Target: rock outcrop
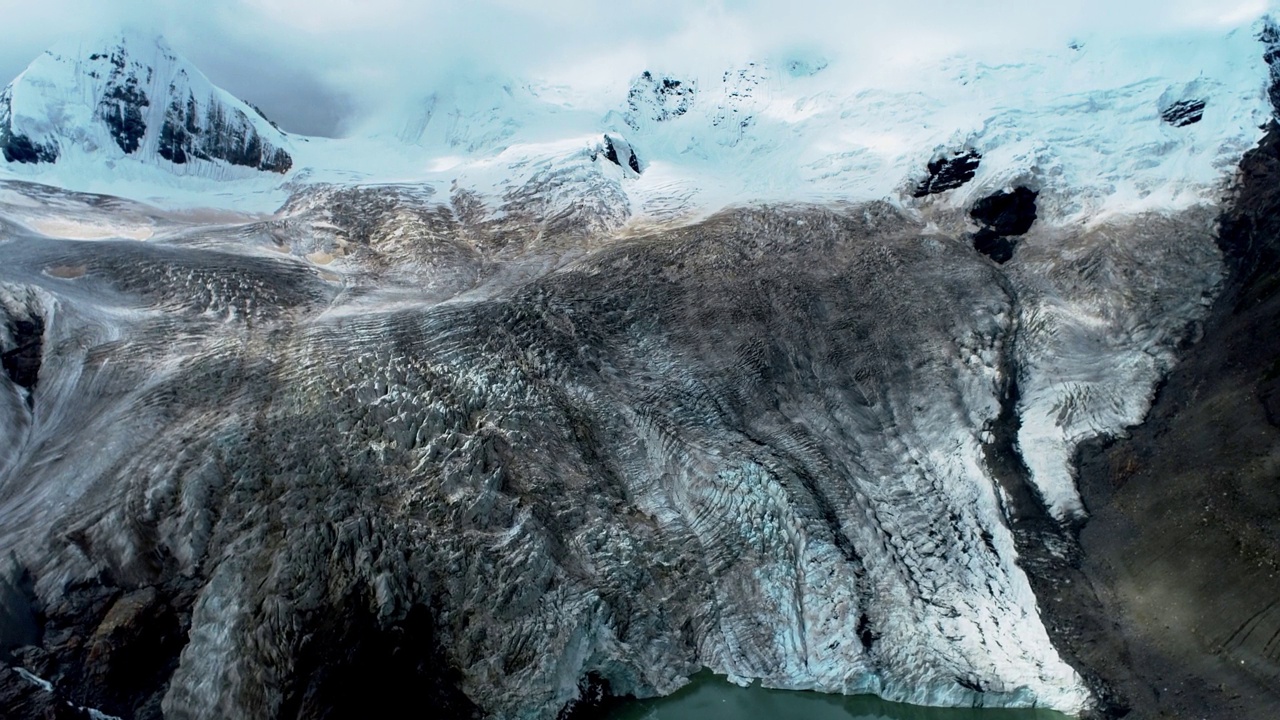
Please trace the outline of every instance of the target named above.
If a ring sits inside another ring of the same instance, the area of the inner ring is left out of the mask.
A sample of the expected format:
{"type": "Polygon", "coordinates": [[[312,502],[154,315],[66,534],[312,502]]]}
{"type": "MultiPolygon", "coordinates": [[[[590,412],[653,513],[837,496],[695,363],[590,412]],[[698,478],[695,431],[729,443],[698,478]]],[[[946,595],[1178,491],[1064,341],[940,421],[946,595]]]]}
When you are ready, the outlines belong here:
{"type": "Polygon", "coordinates": [[[970,217],[980,224],[980,229],[971,237],[974,248],[998,263],[1003,264],[1012,258],[1018,237],[1027,234],[1036,218],[1036,198],[1038,193],[1020,185],[1011,192],[1001,191],[980,199],[969,211],[970,217]]]}
{"type": "Polygon", "coordinates": [[[695,100],[697,87],[695,82],[682,80],[674,77],[645,71],[633,80],[627,96],[626,122],[634,129],[638,129],[649,123],[661,123],[681,116],[688,112],[695,100]]]}
{"type": "Polygon", "coordinates": [[[914,197],[919,198],[957,188],[973,179],[981,160],[981,155],[973,150],[966,150],[935,159],[927,163],[928,177],[917,185],[913,193],[914,197]]]}

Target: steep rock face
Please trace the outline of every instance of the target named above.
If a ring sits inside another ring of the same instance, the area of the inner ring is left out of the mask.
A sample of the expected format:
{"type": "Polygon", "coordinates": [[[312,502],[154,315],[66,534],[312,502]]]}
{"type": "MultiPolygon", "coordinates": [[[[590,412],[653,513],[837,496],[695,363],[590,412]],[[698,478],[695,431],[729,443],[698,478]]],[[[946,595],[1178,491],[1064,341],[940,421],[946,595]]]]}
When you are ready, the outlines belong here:
{"type": "Polygon", "coordinates": [[[0,664],[0,706],[14,717],[31,718],[40,718],[50,720],[93,720],[92,716],[84,709],[73,705],[43,686],[40,679],[4,664],[0,664]]]}
{"type": "Polygon", "coordinates": [[[932,160],[927,165],[928,177],[916,186],[912,196],[919,198],[957,188],[974,178],[976,171],[980,165],[981,154],[973,150],[952,153],[946,156],[932,160]]]}
{"type": "Polygon", "coordinates": [[[71,151],[132,158],[148,163],[166,161],[191,174],[218,176],[220,168],[235,167],[277,173],[287,172],[292,164],[285,136],[253,108],[212,85],[200,72],[171,50],[162,39],[122,33],[91,42],[57,45],[37,59],[0,94],[0,145],[8,162],[51,163],[71,151]]]}
{"type": "Polygon", "coordinates": [[[969,216],[982,226],[972,237],[974,248],[1001,264],[1012,258],[1018,237],[1027,233],[1036,219],[1036,198],[1038,193],[1020,185],[1011,192],[1000,191],[979,200],[969,211],[969,216]]]}
{"type": "Polygon", "coordinates": [[[36,314],[28,317],[12,317],[7,332],[0,336],[7,335],[8,345],[0,355],[0,365],[13,383],[29,392],[33,390],[38,380],[44,320],[36,314]]]}
{"type": "Polygon", "coordinates": [[[196,160],[222,160],[234,165],[249,167],[269,172],[284,173],[290,169],[293,161],[284,149],[270,145],[247,120],[241,111],[235,109],[229,118],[227,107],[212,102],[204,111],[192,92],[188,91],[185,101],[175,92],[166,111],[157,148],[159,156],[179,165],[196,160]]]}
{"type": "Polygon", "coordinates": [[[718,131],[717,142],[730,147],[737,145],[756,122],[756,115],[764,104],[770,69],[755,63],[748,63],[745,67],[723,72],[721,88],[723,94],[710,118],[711,127],[718,131]]]}
{"type": "Polygon", "coordinates": [[[638,176],[642,170],[639,160],[629,142],[618,136],[606,134],[604,138],[603,156],[610,162],[629,171],[628,177],[638,176]]]}
{"type": "Polygon", "coordinates": [[[14,130],[12,120],[12,86],[0,91],[0,151],[6,161],[29,164],[56,162],[58,155],[57,143],[42,144],[34,141],[28,136],[14,130]]]}
{"type": "Polygon", "coordinates": [[[696,96],[696,82],[682,80],[674,77],[653,73],[646,70],[632,82],[627,98],[626,121],[634,129],[638,129],[649,123],[667,121],[683,115],[689,111],[696,96]]]}
{"type": "Polygon", "coordinates": [[[1204,100],[1191,99],[1174,102],[1161,110],[1161,116],[1164,121],[1176,127],[1184,127],[1199,122],[1203,117],[1206,104],[1204,100]]]}
{"type": "Polygon", "coordinates": [[[1198,343],[1181,349],[1180,358],[1143,423],[1115,439],[1086,445],[1080,454],[1080,481],[1091,518],[1080,534],[1082,579],[1098,596],[1083,612],[1096,629],[1081,636],[1071,650],[1111,683],[1123,704],[1142,717],[1266,718],[1280,703],[1280,575],[1280,495],[1276,484],[1280,458],[1280,429],[1267,404],[1278,373],[1280,308],[1280,128],[1272,124],[1264,141],[1243,160],[1236,196],[1220,218],[1219,237],[1228,271],[1221,294],[1201,327],[1198,343]]]}

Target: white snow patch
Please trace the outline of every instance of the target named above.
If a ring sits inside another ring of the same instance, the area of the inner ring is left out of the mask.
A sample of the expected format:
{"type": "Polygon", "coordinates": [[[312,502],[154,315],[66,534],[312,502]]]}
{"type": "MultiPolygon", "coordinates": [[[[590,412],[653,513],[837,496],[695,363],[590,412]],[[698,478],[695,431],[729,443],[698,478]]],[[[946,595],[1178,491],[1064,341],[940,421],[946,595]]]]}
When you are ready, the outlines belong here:
{"type": "Polygon", "coordinates": [[[53,686],[51,682],[39,677],[22,667],[14,667],[15,671],[26,681],[40,688],[46,692],[53,692],[53,686]]]}
{"type": "Polygon", "coordinates": [[[66,218],[45,218],[28,221],[26,225],[37,232],[50,237],[90,240],[105,239],[121,239],[146,240],[154,236],[154,229],[146,226],[103,223],[66,218]]]}

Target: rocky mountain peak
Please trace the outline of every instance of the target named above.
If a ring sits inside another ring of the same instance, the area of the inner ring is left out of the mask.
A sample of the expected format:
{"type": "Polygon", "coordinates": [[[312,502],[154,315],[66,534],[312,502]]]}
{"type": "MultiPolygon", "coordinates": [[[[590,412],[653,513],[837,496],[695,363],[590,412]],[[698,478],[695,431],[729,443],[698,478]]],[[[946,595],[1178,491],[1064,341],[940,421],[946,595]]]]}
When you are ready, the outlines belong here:
{"type": "Polygon", "coordinates": [[[94,154],[108,159],[129,158],[152,164],[165,163],[180,174],[224,176],[229,166],[284,173],[292,166],[287,137],[256,109],[217,87],[158,35],[120,30],[96,38],[59,43],[36,59],[0,93],[0,151],[9,163],[57,163],[70,154],[94,154]]]}

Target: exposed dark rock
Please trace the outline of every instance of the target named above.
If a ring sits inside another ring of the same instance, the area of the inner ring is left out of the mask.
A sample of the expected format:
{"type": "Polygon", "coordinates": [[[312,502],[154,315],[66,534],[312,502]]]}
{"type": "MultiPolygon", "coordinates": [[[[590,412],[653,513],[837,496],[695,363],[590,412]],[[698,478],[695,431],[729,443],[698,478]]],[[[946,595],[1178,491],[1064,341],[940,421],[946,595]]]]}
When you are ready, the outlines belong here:
{"type": "Polygon", "coordinates": [[[859,640],[864,648],[869,651],[873,647],[875,642],[879,639],[879,635],[872,629],[869,617],[866,613],[862,613],[858,620],[857,633],[859,640]]]}
{"type": "MultiPolygon", "coordinates": [[[[1012,348],[1006,348],[1001,358],[1001,375],[1005,384],[1000,400],[1000,413],[984,428],[990,439],[984,443],[984,458],[992,475],[1002,488],[1006,504],[1004,508],[1006,519],[1015,530],[1028,523],[1039,524],[1050,519],[1042,499],[1030,479],[1030,473],[1017,443],[1018,432],[1021,426],[1021,419],[1018,413],[1020,394],[1012,348]]],[[[1005,288],[1011,295],[1013,288],[1005,288]]]]}
{"type": "Polygon", "coordinates": [[[1224,297],[1233,297],[1237,313],[1272,296],[1280,285],[1280,214],[1280,199],[1273,198],[1267,189],[1280,183],[1280,125],[1272,121],[1263,140],[1246,157],[1241,165],[1238,196],[1231,211],[1221,218],[1218,242],[1230,269],[1233,293],[1224,297]]]}
{"type": "MultiPolygon", "coordinates": [[[[109,56],[99,58],[108,60],[111,67],[102,97],[98,101],[96,115],[106,124],[113,139],[124,153],[132,153],[137,150],[146,131],[145,110],[152,103],[140,85],[141,81],[139,74],[142,68],[135,63],[132,67],[128,60],[128,51],[123,47],[116,47],[109,56]]],[[[149,68],[145,71],[149,80],[151,72],[149,68]]]]}
{"type": "MultiPolygon", "coordinates": [[[[181,166],[196,161],[218,161],[268,172],[287,173],[294,161],[282,146],[278,127],[267,128],[255,117],[262,112],[224,101],[226,96],[216,92],[196,98],[188,71],[180,67],[167,82],[168,93],[158,90],[150,97],[147,90],[152,87],[156,70],[130,53],[137,48],[121,44],[105,52],[93,53],[71,70],[99,81],[92,86],[100,88],[97,97],[85,98],[96,120],[104,125],[113,142],[127,155],[150,151],[152,142],[159,157],[181,166]]],[[[57,127],[64,115],[50,104],[43,111],[55,127],[44,137],[34,139],[13,131],[9,90],[0,96],[0,149],[8,162],[35,163],[57,161],[59,154],[58,140],[77,139],[85,129],[57,127]]],[[[152,50],[170,54],[162,42],[152,50]]],[[[180,63],[178,56],[168,54],[169,62],[180,63]]],[[[57,62],[72,62],[61,57],[57,62]]]]}
{"type": "Polygon", "coordinates": [[[1206,105],[1205,100],[1189,99],[1176,102],[1161,111],[1161,116],[1164,121],[1176,127],[1184,127],[1198,122],[1202,119],[1206,105]]]}
{"type": "Polygon", "coordinates": [[[1023,187],[1018,187],[1011,193],[999,192],[978,201],[970,211],[970,216],[983,225],[972,237],[973,247],[1000,265],[1012,258],[1017,242],[1012,236],[1022,235],[1029,230],[1036,217],[1035,199],[1038,194],[1023,187]]]}
{"type": "Polygon", "coordinates": [[[312,627],[307,628],[296,658],[292,685],[287,689],[279,716],[336,720],[396,716],[407,707],[431,708],[431,716],[452,720],[460,720],[483,717],[478,708],[457,689],[459,677],[440,650],[430,610],[419,605],[401,621],[381,624],[370,610],[370,600],[352,594],[341,607],[316,616],[312,627]]]}
{"type": "Polygon", "coordinates": [[[131,699],[164,684],[183,643],[178,621],[171,608],[162,602],[155,587],[147,587],[123,595],[114,602],[87,642],[86,667],[92,684],[115,696],[115,702],[98,704],[118,706],[128,704],[131,699]]]}
{"type": "Polygon", "coordinates": [[[146,131],[146,124],[144,118],[144,109],[151,104],[145,93],[136,87],[136,78],[129,78],[128,84],[111,86],[98,105],[98,115],[106,124],[112,137],[124,153],[133,153],[138,149],[140,142],[146,131]]]}
{"type": "Polygon", "coordinates": [[[1003,236],[991,229],[984,227],[972,235],[972,245],[976,250],[989,257],[996,263],[1003,264],[1012,258],[1016,243],[1015,239],[1003,236]]]}
{"type": "Polygon", "coordinates": [[[1000,235],[1022,235],[1028,231],[1036,219],[1036,200],[1038,193],[1020,185],[1011,192],[998,192],[977,201],[971,209],[969,215],[976,221],[1000,235]]]}
{"type": "Polygon", "coordinates": [[[8,664],[0,663],[0,710],[5,718],[16,720],[91,720],[87,711],[70,703],[54,691],[46,689],[8,664]]]}
{"type": "Polygon", "coordinates": [[[32,592],[30,575],[15,561],[10,558],[0,559],[0,659],[7,652],[34,642],[38,639],[39,629],[31,602],[32,592]]]}
{"type": "Polygon", "coordinates": [[[1270,82],[1268,86],[1268,94],[1272,107],[1276,112],[1280,114],[1280,28],[1270,16],[1264,18],[1264,24],[1258,38],[1264,45],[1263,59],[1269,67],[1270,82]]]}
{"type": "MultiPolygon", "coordinates": [[[[162,125],[157,151],[161,157],[176,164],[185,164],[188,160],[188,147],[194,144],[196,135],[200,134],[201,128],[197,120],[199,113],[194,96],[189,93],[185,103],[178,97],[173,97],[162,125]]],[[[209,160],[208,155],[192,147],[192,158],[209,160]]]]}
{"type": "Polygon", "coordinates": [[[5,88],[0,94],[0,151],[7,162],[16,162],[30,164],[44,162],[48,163],[55,162],[58,156],[58,149],[55,145],[36,143],[25,135],[13,132],[11,109],[11,89],[5,88]]]}
{"type": "Polygon", "coordinates": [[[1079,481],[1092,516],[1080,535],[1082,573],[1097,595],[1090,605],[1048,603],[1065,624],[1078,628],[1071,648],[1078,659],[1108,680],[1125,703],[1149,717],[1266,718],[1280,705],[1280,535],[1280,499],[1274,470],[1280,457],[1280,430],[1274,422],[1274,385],[1280,348],[1280,141],[1280,128],[1273,123],[1261,143],[1243,159],[1236,198],[1220,219],[1218,239],[1231,273],[1204,326],[1204,338],[1187,350],[1161,390],[1144,423],[1123,439],[1085,444],[1079,453],[1079,481]]]}
{"type": "Polygon", "coordinates": [[[16,135],[0,130],[0,146],[6,161],[30,164],[55,162],[58,156],[57,147],[35,143],[24,135],[16,135]]]}
{"type": "Polygon", "coordinates": [[[42,647],[35,645],[25,645],[13,648],[10,652],[14,666],[19,666],[42,678],[52,676],[56,668],[56,658],[42,647]]]}
{"type": "Polygon", "coordinates": [[[665,122],[685,114],[692,105],[696,94],[696,83],[662,75],[658,75],[646,70],[633,81],[628,94],[627,102],[626,121],[634,128],[638,128],[642,122],[665,122]]]}
{"type": "Polygon", "coordinates": [[[620,167],[624,165],[637,174],[641,174],[641,167],[634,151],[626,141],[606,134],[604,138],[604,157],[611,162],[620,167]]]}
{"type": "Polygon", "coordinates": [[[978,201],[970,210],[970,216],[983,226],[971,237],[974,248],[998,263],[1003,264],[1012,258],[1017,242],[1012,236],[1024,235],[1036,220],[1036,192],[1020,186],[1012,192],[998,192],[978,201]]]}
{"type": "Polygon", "coordinates": [[[9,334],[14,345],[0,353],[0,365],[13,383],[28,390],[33,390],[38,382],[43,347],[44,319],[36,314],[25,318],[11,318],[8,325],[9,334]]]}
{"type": "Polygon", "coordinates": [[[285,173],[292,167],[292,159],[286,151],[272,146],[260,136],[241,111],[233,109],[229,112],[219,104],[213,103],[203,110],[193,95],[188,93],[186,99],[175,95],[168,106],[162,126],[158,146],[160,156],[176,164],[184,164],[192,160],[223,160],[232,164],[270,172],[285,173]]]}
{"type": "Polygon", "coordinates": [[[722,73],[723,97],[711,117],[712,126],[728,132],[717,141],[730,146],[736,145],[745,135],[745,131],[756,123],[755,107],[752,101],[759,87],[768,80],[765,69],[755,63],[747,63],[744,67],[722,73]]]}
{"type": "Polygon", "coordinates": [[[948,157],[939,158],[928,163],[929,176],[915,188],[913,196],[918,198],[956,188],[973,179],[980,164],[981,156],[976,150],[968,150],[956,153],[948,157]]]}
{"type": "Polygon", "coordinates": [[[69,585],[58,605],[43,608],[44,633],[39,646],[21,649],[14,653],[26,663],[38,664],[44,677],[53,683],[60,695],[77,706],[92,707],[108,713],[141,720],[162,717],[160,704],[186,638],[189,617],[175,603],[188,608],[193,599],[191,592],[168,597],[152,586],[124,592],[105,580],[101,583],[69,585]]]}

